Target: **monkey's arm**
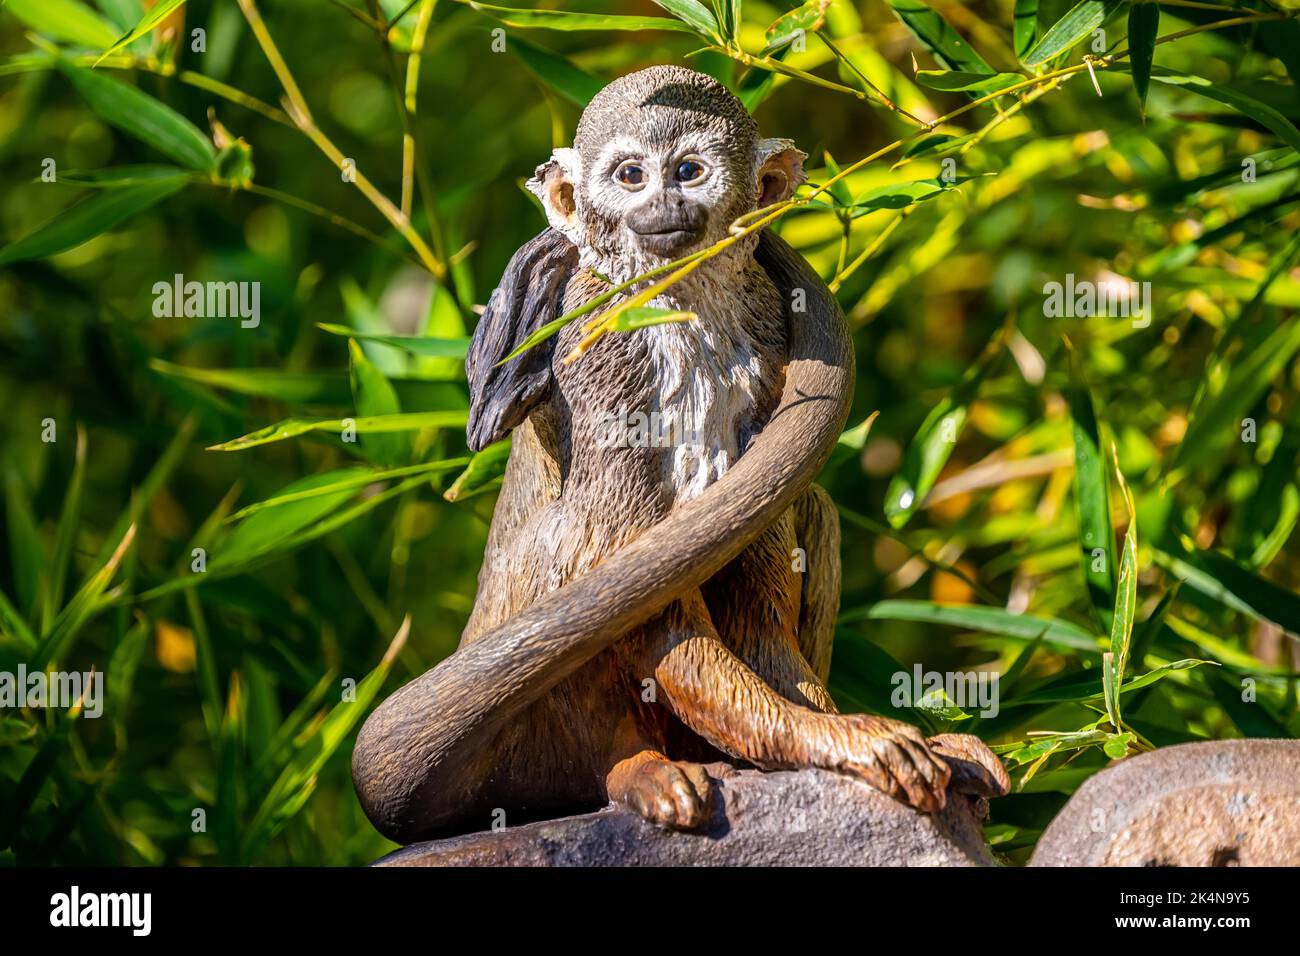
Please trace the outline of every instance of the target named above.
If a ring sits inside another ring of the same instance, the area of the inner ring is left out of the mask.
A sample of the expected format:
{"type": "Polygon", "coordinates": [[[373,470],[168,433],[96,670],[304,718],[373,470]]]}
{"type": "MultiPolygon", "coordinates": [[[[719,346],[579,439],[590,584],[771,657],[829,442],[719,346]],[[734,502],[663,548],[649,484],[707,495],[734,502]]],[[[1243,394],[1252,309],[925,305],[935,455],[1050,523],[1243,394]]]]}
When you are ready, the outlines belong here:
{"type": "Polygon", "coordinates": [[[360,732],[353,756],[353,780],[366,813],[380,831],[394,840],[413,840],[453,818],[477,752],[513,717],[621,636],[718,572],[795,501],[823,465],[843,428],[852,391],[853,351],[838,305],[814,271],[780,238],[763,233],[756,256],[789,303],[796,287],[806,292],[807,310],[790,321],[789,361],[781,404],[744,456],[714,485],[586,574],[545,597],[397,691],[374,712],[360,732]]]}

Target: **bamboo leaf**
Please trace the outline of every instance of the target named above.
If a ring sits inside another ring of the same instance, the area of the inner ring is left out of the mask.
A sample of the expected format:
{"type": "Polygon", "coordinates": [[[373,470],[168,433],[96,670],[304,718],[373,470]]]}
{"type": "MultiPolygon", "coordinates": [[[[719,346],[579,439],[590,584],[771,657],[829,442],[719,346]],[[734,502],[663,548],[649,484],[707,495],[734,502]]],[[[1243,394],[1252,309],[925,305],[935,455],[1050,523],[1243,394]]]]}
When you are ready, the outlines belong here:
{"type": "Polygon", "coordinates": [[[830,5],[830,0],[808,0],[777,18],[765,31],[765,47],[761,55],[769,56],[791,44],[801,33],[805,36],[820,30],[825,23],[826,13],[830,5]]]}
{"type": "Polygon", "coordinates": [[[841,622],[863,619],[878,620],[898,620],[937,624],[1002,635],[1032,641],[1041,635],[1043,642],[1095,654],[1098,650],[1098,639],[1086,630],[1060,619],[1013,613],[999,608],[910,600],[885,600],[868,607],[842,612],[841,622]]]}
{"type": "Polygon", "coordinates": [[[697,0],[654,0],[655,4],[671,13],[687,25],[695,32],[706,38],[718,41],[722,40],[719,24],[711,11],[697,0]]]}
{"type": "Polygon", "coordinates": [[[1023,62],[1026,55],[1033,46],[1037,36],[1038,26],[1038,14],[1039,0],[1015,0],[1014,11],[1013,39],[1016,56],[1023,62]]]}
{"type": "Polygon", "coordinates": [[[885,494],[884,512],[893,528],[902,528],[922,505],[955,447],[968,415],[970,405],[985,377],[1002,351],[1003,336],[999,334],[988,345],[979,359],[947,397],[931,410],[908,446],[900,470],[891,481],[885,494]]]}
{"type": "Polygon", "coordinates": [[[946,69],[981,74],[994,74],[994,70],[941,15],[920,0],[888,0],[889,5],[895,14],[946,69]]]}
{"type": "Polygon", "coordinates": [[[309,433],[342,433],[345,427],[355,428],[356,435],[386,433],[433,428],[464,427],[468,419],[467,412],[457,410],[410,413],[343,419],[289,419],[229,441],[211,446],[207,450],[224,451],[236,451],[287,439],[309,433]]]}
{"type": "Polygon", "coordinates": [[[585,107],[604,86],[604,81],[582,69],[567,58],[555,52],[533,44],[519,37],[512,37],[507,47],[524,65],[532,73],[558,93],[581,107],[585,107]]]}
{"type": "Polygon", "coordinates": [[[45,599],[42,627],[43,632],[49,629],[62,603],[65,581],[80,524],[80,512],[85,472],[86,436],[84,428],[78,426],[73,471],[67,489],[57,528],[54,556],[46,581],[45,599]]]}
{"type": "Polygon", "coordinates": [[[1099,27],[1122,5],[1120,0],[1081,0],[1050,28],[1042,38],[1023,58],[1022,62],[1029,67],[1038,66],[1069,50],[1099,27]]]}
{"type": "Polygon", "coordinates": [[[986,94],[1004,89],[1024,81],[1026,77],[1016,73],[995,73],[990,75],[982,73],[957,71],[919,70],[916,75],[918,82],[929,88],[946,91],[974,91],[986,94]]]}
{"type": "Polygon", "coordinates": [[[60,59],[57,66],[67,76],[96,113],[108,123],[148,144],[188,168],[208,173],[215,169],[217,156],[214,146],[197,127],[169,107],[138,89],[103,74],[77,66],[65,59],[60,59]]]}
{"type": "Polygon", "coordinates": [[[420,336],[406,336],[364,333],[347,326],[328,323],[318,323],[318,327],[332,334],[349,337],[364,341],[375,342],[403,350],[412,354],[422,356],[464,359],[467,354],[469,342],[468,338],[445,339],[420,336]]]}
{"type": "Polygon", "coordinates": [[[1074,499],[1078,518],[1079,552],[1084,578],[1095,617],[1105,631],[1111,628],[1116,576],[1116,545],[1110,510],[1109,483],[1092,396],[1086,385],[1076,382],[1067,392],[1071,413],[1071,424],[1075,456],[1074,499]]]}
{"type": "Polygon", "coordinates": [[[5,8],[30,27],[40,33],[84,47],[99,48],[112,43],[117,34],[113,26],[86,5],[76,0],[7,0],[5,8]]]}
{"type": "Polygon", "coordinates": [[[185,179],[177,178],[101,192],[71,207],[28,235],[0,249],[0,266],[51,256],[80,245],[95,237],[111,230],[127,219],[153,206],[179,191],[186,183],[185,179]]]}
{"type": "Polygon", "coordinates": [[[185,0],[160,0],[152,8],[147,11],[136,26],[108,46],[100,60],[150,33],[187,1],[185,0]]]}
{"type": "Polygon", "coordinates": [[[445,500],[452,502],[464,500],[476,494],[495,488],[504,474],[511,446],[511,440],[507,438],[489,446],[474,454],[465,469],[444,493],[445,500]]]}
{"type": "MultiPolygon", "coordinates": [[[[386,377],[367,359],[356,341],[352,339],[349,343],[351,381],[355,407],[359,417],[373,418],[401,414],[401,409],[396,393],[386,377]]],[[[362,438],[361,445],[362,452],[379,464],[390,466],[409,460],[412,451],[409,436],[401,432],[390,433],[378,432],[362,438]]]]}
{"type": "Polygon", "coordinates": [[[329,758],[348,738],[353,728],[364,716],[387,676],[410,631],[410,618],[408,614],[378,666],[356,685],[354,696],[335,705],[313,735],[294,750],[291,758],[267,793],[246,832],[243,846],[245,859],[252,856],[298,812],[312,792],[316,777],[329,758]]]}
{"type": "Polygon", "coordinates": [[[1138,97],[1141,114],[1145,119],[1146,103],[1160,17],[1160,9],[1157,3],[1146,0],[1131,5],[1128,20],[1128,39],[1134,87],[1138,97]]]}
{"type": "Polygon", "coordinates": [[[563,31],[634,31],[665,30],[697,34],[694,29],[680,20],[669,18],[580,13],[557,10],[541,9],[532,10],[508,8],[470,0],[469,6],[509,26],[526,29],[549,29],[563,31]]]}

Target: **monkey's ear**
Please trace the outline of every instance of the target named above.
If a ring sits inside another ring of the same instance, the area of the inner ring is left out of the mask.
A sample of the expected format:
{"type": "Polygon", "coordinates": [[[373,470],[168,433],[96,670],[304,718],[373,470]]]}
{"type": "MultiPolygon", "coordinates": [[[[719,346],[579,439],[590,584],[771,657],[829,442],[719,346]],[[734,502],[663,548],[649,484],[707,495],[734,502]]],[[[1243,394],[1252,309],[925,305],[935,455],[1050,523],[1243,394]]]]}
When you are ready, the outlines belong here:
{"type": "Polygon", "coordinates": [[[807,155],[796,148],[792,140],[779,138],[759,139],[756,151],[756,161],[758,188],[758,200],[756,205],[760,208],[790,198],[796,188],[807,179],[802,166],[807,155]]]}
{"type": "Polygon", "coordinates": [[[470,400],[467,434],[470,450],[478,451],[501,439],[522,422],[547,393],[551,384],[551,363],[554,339],[549,339],[503,364],[499,364],[535,330],[560,315],[566,286],[577,267],[578,249],[554,229],[548,228],[520,248],[508,264],[497,288],[492,293],[472,338],[466,361],[470,400]]]}
{"type": "Polygon", "coordinates": [[[538,166],[533,177],[526,182],[526,187],[540,199],[551,226],[571,239],[576,229],[574,192],[580,175],[580,158],[576,150],[569,148],[556,148],[548,161],[538,166]]]}

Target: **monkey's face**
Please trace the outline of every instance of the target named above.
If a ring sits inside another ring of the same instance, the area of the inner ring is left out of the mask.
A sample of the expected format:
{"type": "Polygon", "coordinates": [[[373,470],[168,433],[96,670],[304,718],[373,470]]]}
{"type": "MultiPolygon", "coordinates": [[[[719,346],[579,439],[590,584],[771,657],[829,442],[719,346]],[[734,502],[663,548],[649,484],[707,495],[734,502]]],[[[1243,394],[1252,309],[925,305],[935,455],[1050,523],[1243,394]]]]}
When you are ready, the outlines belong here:
{"type": "Polygon", "coordinates": [[[643,271],[706,247],[726,237],[730,224],[745,213],[788,197],[803,179],[802,154],[787,140],[761,139],[751,116],[731,93],[708,76],[676,67],[655,67],[615,80],[591,101],[580,122],[574,149],[557,149],[527,185],[542,201],[551,224],[611,274],[643,271]]]}
{"type": "Polygon", "coordinates": [[[604,238],[602,245],[635,249],[651,259],[673,260],[726,236],[727,225],[755,203],[755,185],[750,182],[750,157],[740,161],[728,144],[706,134],[689,134],[660,141],[630,133],[613,137],[585,167],[577,197],[578,212],[586,220],[589,235],[604,238]]]}

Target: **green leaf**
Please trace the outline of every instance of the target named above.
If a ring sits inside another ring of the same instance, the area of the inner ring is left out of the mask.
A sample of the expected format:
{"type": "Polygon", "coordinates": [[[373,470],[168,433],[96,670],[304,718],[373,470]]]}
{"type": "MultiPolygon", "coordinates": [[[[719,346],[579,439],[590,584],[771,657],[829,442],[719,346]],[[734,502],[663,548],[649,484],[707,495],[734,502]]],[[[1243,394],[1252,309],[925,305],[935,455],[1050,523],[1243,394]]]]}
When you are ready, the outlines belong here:
{"type": "MultiPolygon", "coordinates": [[[[348,337],[369,342],[375,342],[403,350],[414,355],[462,359],[466,357],[470,340],[466,338],[447,339],[418,336],[407,336],[363,333],[347,326],[328,323],[317,323],[318,327],[331,334],[348,337]]],[[[258,370],[261,375],[266,370],[258,370]]]]}
{"type": "Polygon", "coordinates": [[[348,400],[349,386],[345,377],[339,373],[330,371],[295,372],[274,368],[221,369],[183,367],[153,357],[148,363],[150,368],[167,376],[192,381],[244,395],[272,398],[291,403],[343,404],[348,400]]]}
{"type": "Polygon", "coordinates": [[[229,523],[237,522],[265,509],[280,507],[290,503],[350,489],[355,490],[365,486],[407,476],[451,470],[469,465],[473,459],[462,457],[395,468],[329,473],[337,477],[333,481],[292,491],[285,490],[270,498],[247,506],[225,519],[229,523]]]}
{"type": "Polygon", "coordinates": [[[564,31],[631,31],[666,30],[696,34],[695,30],[680,20],[660,17],[622,16],[603,14],[575,13],[566,11],[542,9],[533,10],[508,8],[482,3],[470,0],[469,6],[509,26],[526,29],[548,29],[564,31]]]}
{"type": "Polygon", "coordinates": [[[85,474],[86,438],[84,429],[78,427],[73,472],[66,491],[57,529],[54,557],[46,581],[44,611],[42,619],[42,631],[48,631],[62,603],[65,581],[80,524],[81,500],[85,474]]]}
{"type": "Polygon", "coordinates": [[[1279,110],[1231,87],[1194,75],[1175,72],[1156,67],[1152,69],[1151,78],[1166,85],[1177,86],[1231,107],[1267,128],[1293,149],[1300,151],[1300,131],[1292,121],[1279,110]]]}
{"type": "Polygon", "coordinates": [[[29,660],[29,669],[45,669],[54,659],[61,659],[68,651],[81,628],[96,615],[107,607],[109,602],[104,600],[106,590],[135,538],[136,526],[132,523],[117,542],[115,549],[85,581],[69,603],[59,614],[44,635],[36,651],[29,660]]]}
{"type": "Polygon", "coordinates": [[[900,470],[890,482],[885,495],[884,512],[893,528],[902,528],[922,505],[959,440],[970,406],[987,374],[1002,351],[1003,336],[999,334],[990,342],[979,359],[947,397],[931,410],[908,446],[900,470]]]}
{"type": "Polygon", "coordinates": [[[112,43],[117,35],[115,28],[89,7],[77,0],[7,0],[4,7],[34,30],[45,35],[81,46],[99,48],[112,43]]]}
{"type": "Polygon", "coordinates": [[[235,451],[283,440],[312,432],[329,432],[342,433],[345,427],[351,426],[358,435],[396,432],[432,428],[464,427],[468,420],[468,412],[456,410],[383,415],[371,418],[361,417],[345,419],[289,419],[226,442],[211,446],[208,450],[223,451],[235,451]]]}
{"type": "Polygon", "coordinates": [[[656,325],[691,321],[698,318],[694,312],[647,306],[641,306],[621,310],[615,315],[612,329],[621,333],[656,325]]]}
{"type": "Polygon", "coordinates": [[[99,73],[79,67],[62,58],[57,64],[90,105],[105,121],[148,144],[188,168],[209,173],[215,168],[217,156],[214,146],[197,127],[169,107],[138,89],[99,73]]]}
{"type": "MultiPolygon", "coordinates": [[[[884,209],[903,209],[935,198],[970,180],[973,177],[957,177],[950,181],[938,178],[885,185],[868,190],[851,203],[852,217],[856,218],[884,209]]],[[[825,205],[815,199],[811,205],[825,205]]]]}
{"type": "Polygon", "coordinates": [[[654,0],[656,5],[668,11],[686,24],[695,32],[707,39],[718,41],[722,39],[718,22],[714,15],[698,0],[654,0]]]}
{"type": "Polygon", "coordinates": [[[111,230],[124,221],[180,191],[187,181],[183,177],[105,191],[76,204],[28,235],[0,249],[0,266],[35,259],[45,258],[78,246],[95,237],[111,230]]]}
{"type": "Polygon", "coordinates": [[[511,446],[511,440],[507,438],[487,447],[473,455],[465,469],[444,493],[445,500],[452,502],[464,500],[476,494],[496,488],[504,474],[511,446]]]}
{"type": "Polygon", "coordinates": [[[158,182],[177,178],[188,179],[193,175],[180,167],[160,164],[136,164],[125,166],[86,170],[59,170],[55,182],[60,185],[90,188],[107,189],[158,182]]]}
{"type": "Polygon", "coordinates": [[[991,75],[980,73],[953,71],[919,70],[916,74],[917,80],[923,85],[933,89],[948,91],[973,91],[987,94],[998,91],[1025,81],[1025,77],[1016,73],[996,73],[991,75]]]}
{"type": "Polygon", "coordinates": [[[314,788],[316,778],[328,759],[350,737],[352,730],[364,716],[383,684],[410,630],[410,619],[408,615],[395,636],[379,665],[357,684],[352,698],[343,700],[333,707],[328,717],[316,728],[316,732],[294,749],[291,758],[273,784],[245,832],[243,850],[244,858],[252,856],[292,818],[304,804],[314,788]]]}
{"type": "Polygon", "coordinates": [[[1160,9],[1157,3],[1146,0],[1132,4],[1128,19],[1128,40],[1134,87],[1138,97],[1141,114],[1145,118],[1145,108],[1160,18],[1160,9]]]}
{"type": "Polygon", "coordinates": [[[22,652],[29,652],[35,649],[37,642],[35,635],[29,626],[4,592],[0,590],[0,635],[9,640],[19,645],[22,652]]]}
{"type": "Polygon", "coordinates": [[[1088,594],[1096,619],[1105,631],[1111,627],[1116,575],[1116,544],[1110,509],[1109,484],[1093,399],[1087,385],[1077,381],[1066,390],[1071,413],[1071,425],[1075,457],[1073,489],[1078,522],[1079,553],[1088,594]],[[1098,549],[1101,553],[1102,567],[1096,568],[1098,549]]]}
{"type": "Polygon", "coordinates": [[[1039,0],[1015,0],[1014,11],[1014,25],[1013,30],[1015,51],[1017,58],[1023,62],[1026,55],[1033,46],[1038,31],[1038,14],[1039,0]]]}
{"type": "Polygon", "coordinates": [[[777,18],[765,31],[766,46],[760,55],[769,56],[791,44],[802,31],[805,36],[821,29],[825,22],[827,10],[830,6],[830,0],[808,0],[777,18]]]}
{"type": "Polygon", "coordinates": [[[100,60],[127,45],[145,36],[157,27],[177,9],[184,4],[187,0],[160,0],[152,8],[148,10],[134,28],[109,45],[100,60]]]}
{"type": "Polygon", "coordinates": [[[943,17],[920,0],[888,0],[889,5],[898,17],[946,69],[981,74],[994,74],[994,70],[961,36],[943,17]]]}
{"type": "Polygon", "coordinates": [[[1236,359],[1218,391],[1197,405],[1174,459],[1173,472],[1180,475],[1211,451],[1239,436],[1242,418],[1285,368],[1300,346],[1300,318],[1292,318],[1269,330],[1265,326],[1259,329],[1258,340],[1236,359]]]}
{"type": "Polygon", "coordinates": [[[4,483],[6,525],[8,530],[10,559],[15,589],[15,599],[24,613],[36,611],[46,572],[46,559],[31,503],[31,494],[17,468],[12,465],[5,470],[4,483]]]}
{"type": "MultiPolygon", "coordinates": [[[[352,339],[349,344],[351,383],[355,408],[359,417],[373,418],[401,414],[401,409],[397,395],[387,378],[367,359],[356,341],[352,339]]],[[[411,452],[410,436],[402,432],[390,433],[379,432],[365,437],[361,443],[362,452],[380,464],[395,466],[410,459],[411,452]]]]}
{"type": "Polygon", "coordinates": [[[1059,619],[1012,613],[1003,609],[971,605],[944,604],[936,602],[912,600],[885,600],[865,608],[845,611],[839,620],[846,622],[859,619],[882,620],[900,620],[937,624],[1031,640],[1041,637],[1044,642],[1095,654],[1099,651],[1097,637],[1075,625],[1059,619]]]}
{"type": "Polygon", "coordinates": [[[3,814],[0,818],[0,847],[8,847],[12,845],[19,828],[55,767],[56,762],[66,749],[71,729],[83,711],[80,700],[64,715],[60,716],[53,730],[48,734],[35,755],[27,765],[13,790],[9,794],[5,802],[3,814]]]}
{"type": "Polygon", "coordinates": [[[329,514],[354,497],[362,487],[355,479],[367,479],[372,473],[369,469],[344,468],[309,476],[291,483],[280,490],[274,498],[282,499],[278,506],[266,510],[254,508],[226,539],[211,549],[211,570],[228,572],[273,549],[283,541],[329,514]]]}
{"type": "Polygon", "coordinates": [[[1157,563],[1166,568],[1190,587],[1230,608],[1260,620],[1271,622],[1292,633],[1300,633],[1300,596],[1263,578],[1238,564],[1225,554],[1201,550],[1179,554],[1156,548],[1153,553],[1157,563]]]}
{"type": "Polygon", "coordinates": [[[602,79],[589,73],[558,53],[530,43],[519,37],[512,37],[507,48],[522,62],[527,69],[558,93],[581,107],[585,107],[605,85],[602,79]]]}
{"type": "Polygon", "coordinates": [[[1082,0],[1053,25],[1036,45],[1023,57],[1022,62],[1029,67],[1038,66],[1070,49],[1100,26],[1122,5],[1120,0],[1082,0]]]}

